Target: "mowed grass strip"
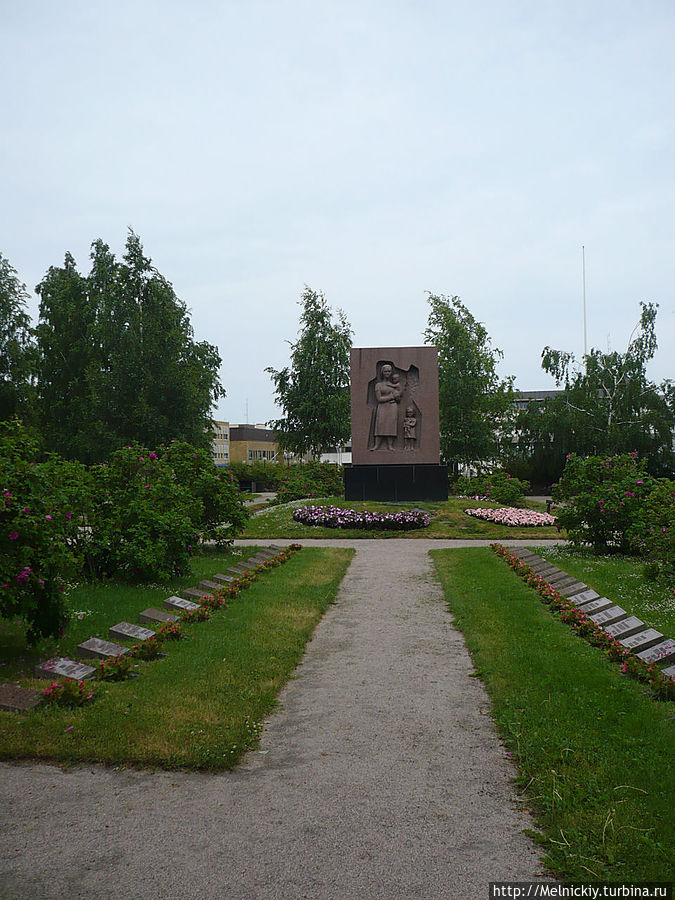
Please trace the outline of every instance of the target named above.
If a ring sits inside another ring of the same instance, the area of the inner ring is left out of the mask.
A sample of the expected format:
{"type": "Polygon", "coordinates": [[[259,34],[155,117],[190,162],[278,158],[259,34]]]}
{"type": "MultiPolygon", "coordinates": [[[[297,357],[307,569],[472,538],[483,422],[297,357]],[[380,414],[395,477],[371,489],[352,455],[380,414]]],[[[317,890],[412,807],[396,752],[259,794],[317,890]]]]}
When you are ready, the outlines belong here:
{"type": "MultiPolygon", "coordinates": [[[[166,658],[138,663],[138,677],[119,683],[95,682],[96,700],[78,709],[44,707],[26,714],[0,712],[0,759],[44,759],[62,763],[94,762],[119,765],[216,770],[232,768],[245,751],[256,744],[263,718],[271,712],[278,692],[299,661],[314,628],[333,600],[354,551],[344,549],[308,548],[294,555],[288,562],[268,572],[231,602],[227,609],[213,613],[210,621],[185,626],[186,638],[165,644],[166,658]]],[[[109,609],[110,625],[120,620],[113,601],[109,609]]]]}
{"type": "MultiPolygon", "coordinates": [[[[247,539],[281,539],[290,540],[304,538],[406,538],[410,539],[431,538],[480,538],[490,540],[525,539],[559,539],[565,536],[559,534],[555,526],[539,527],[511,527],[488,522],[467,516],[464,509],[478,507],[497,508],[505,504],[495,504],[451,497],[447,502],[425,502],[393,503],[362,501],[347,501],[339,496],[304,500],[265,509],[248,521],[243,537],[247,539]],[[329,505],[361,511],[392,513],[413,509],[421,509],[432,517],[428,527],[406,531],[355,529],[338,529],[304,525],[293,520],[293,513],[296,508],[309,505],[322,506],[329,505]]],[[[542,503],[528,502],[528,507],[540,511],[546,509],[542,503]]]]}
{"type": "Polygon", "coordinates": [[[505,564],[488,549],[432,551],[432,555],[457,627],[463,632],[478,676],[482,679],[493,702],[493,713],[503,738],[520,770],[518,780],[523,800],[534,813],[543,833],[544,861],[563,881],[669,881],[675,879],[675,836],[674,777],[675,730],[673,705],[650,700],[640,684],[620,674],[619,666],[606,660],[600,651],[574,635],[505,564]]]}

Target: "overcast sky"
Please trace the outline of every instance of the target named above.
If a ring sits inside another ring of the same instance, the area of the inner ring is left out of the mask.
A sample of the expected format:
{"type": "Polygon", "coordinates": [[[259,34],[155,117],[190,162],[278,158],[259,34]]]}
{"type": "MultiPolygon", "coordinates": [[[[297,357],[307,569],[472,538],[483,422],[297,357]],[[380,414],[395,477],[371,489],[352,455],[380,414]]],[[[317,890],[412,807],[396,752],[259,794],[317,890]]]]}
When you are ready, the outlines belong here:
{"type": "Polygon", "coordinates": [[[555,387],[539,365],[545,344],[583,354],[582,253],[585,244],[589,346],[623,350],[639,315],[639,300],[657,301],[659,349],[648,373],[656,381],[675,375],[675,188],[675,3],[671,0],[330,0],[181,0],[20,0],[0,0],[2,119],[0,151],[0,249],[32,291],[50,265],[60,265],[68,249],[86,274],[90,244],[99,237],[121,254],[129,226],[141,236],[146,253],[191,310],[195,337],[218,345],[223,361],[221,379],[228,393],[216,416],[238,423],[265,421],[277,415],[266,366],[285,367],[297,331],[303,285],[324,292],[331,307],[344,309],[357,346],[421,345],[429,311],[425,291],[459,296],[504,353],[501,374],[514,374],[520,390],[555,387]]]}

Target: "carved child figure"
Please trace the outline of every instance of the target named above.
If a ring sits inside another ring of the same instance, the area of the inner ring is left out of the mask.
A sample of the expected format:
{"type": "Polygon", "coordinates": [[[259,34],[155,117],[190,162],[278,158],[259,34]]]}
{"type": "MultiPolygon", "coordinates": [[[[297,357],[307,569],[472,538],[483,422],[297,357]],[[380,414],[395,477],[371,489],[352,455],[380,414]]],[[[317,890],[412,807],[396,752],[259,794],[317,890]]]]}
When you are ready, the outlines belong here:
{"type": "Polygon", "coordinates": [[[416,432],[417,420],[415,416],[413,407],[406,407],[406,415],[403,421],[404,431],[404,444],[405,450],[415,450],[416,439],[416,432]]]}

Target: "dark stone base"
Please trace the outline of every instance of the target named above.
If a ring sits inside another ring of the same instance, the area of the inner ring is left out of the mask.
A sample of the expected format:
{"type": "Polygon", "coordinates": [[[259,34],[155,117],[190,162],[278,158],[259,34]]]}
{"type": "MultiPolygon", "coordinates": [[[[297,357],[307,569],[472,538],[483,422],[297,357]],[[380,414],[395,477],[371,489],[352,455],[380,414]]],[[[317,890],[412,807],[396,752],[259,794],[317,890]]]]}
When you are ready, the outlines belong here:
{"type": "Polygon", "coordinates": [[[345,499],[352,500],[408,501],[415,500],[448,500],[448,481],[447,466],[428,464],[393,464],[389,465],[344,465],[345,499]]]}

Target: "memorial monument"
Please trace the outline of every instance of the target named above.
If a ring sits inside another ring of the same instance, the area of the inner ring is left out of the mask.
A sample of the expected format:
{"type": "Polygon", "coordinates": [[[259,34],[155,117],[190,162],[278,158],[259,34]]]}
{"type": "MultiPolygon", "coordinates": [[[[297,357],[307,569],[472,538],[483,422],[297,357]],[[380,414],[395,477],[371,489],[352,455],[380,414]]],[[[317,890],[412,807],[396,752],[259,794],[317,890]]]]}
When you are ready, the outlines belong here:
{"type": "Polygon", "coordinates": [[[447,468],[440,465],[439,405],[438,396],[438,353],[434,346],[397,348],[352,348],[350,361],[351,381],[352,464],[345,467],[345,498],[351,500],[446,500],[448,495],[447,468]]]}

